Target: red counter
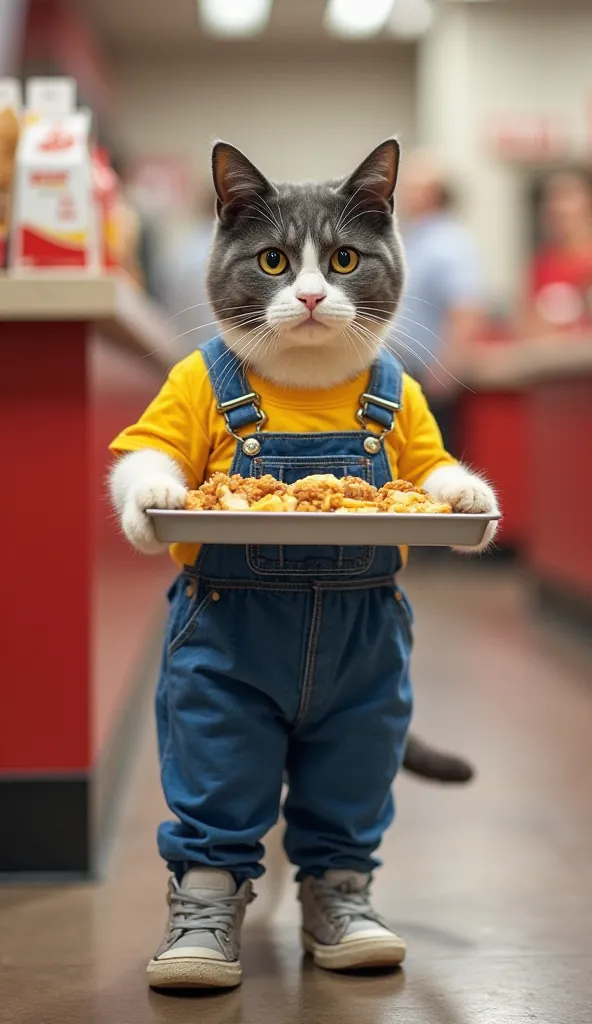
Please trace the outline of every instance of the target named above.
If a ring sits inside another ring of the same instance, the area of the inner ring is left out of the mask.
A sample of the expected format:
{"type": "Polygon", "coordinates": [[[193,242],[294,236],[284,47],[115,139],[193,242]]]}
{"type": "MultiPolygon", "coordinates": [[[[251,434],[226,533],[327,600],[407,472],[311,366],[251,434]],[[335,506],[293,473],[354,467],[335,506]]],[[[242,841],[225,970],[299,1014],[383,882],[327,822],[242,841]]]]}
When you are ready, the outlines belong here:
{"type": "Polygon", "coordinates": [[[475,393],[469,391],[461,398],[459,421],[459,447],[463,460],[486,475],[496,488],[503,514],[496,542],[512,550],[522,550],[526,542],[530,523],[532,497],[530,487],[529,465],[531,442],[531,423],[526,392],[513,388],[492,387],[475,393]]]}
{"type": "Polygon", "coordinates": [[[532,481],[533,506],[536,510],[527,544],[527,555],[539,596],[548,609],[580,619],[589,627],[592,623],[592,539],[590,530],[592,502],[592,364],[577,374],[544,375],[532,386],[530,407],[533,435],[532,481]]]}
{"type": "Polygon", "coordinates": [[[520,551],[536,591],[546,607],[592,624],[592,542],[590,538],[589,511],[592,506],[592,339],[571,337],[535,340],[496,349],[486,348],[476,354],[464,377],[474,392],[462,398],[461,437],[465,458],[486,473],[499,488],[504,520],[500,538],[520,551]]]}
{"type": "Polygon", "coordinates": [[[138,295],[116,280],[0,280],[0,343],[3,361],[0,379],[0,431],[4,441],[4,494],[0,509],[0,533],[3,559],[0,748],[0,872],[64,872],[83,875],[95,873],[124,762],[148,646],[164,611],[163,595],[173,570],[167,558],[142,559],[124,544],[106,501],[107,445],[121,427],[136,418],[161,384],[169,354],[167,330],[138,295]]]}

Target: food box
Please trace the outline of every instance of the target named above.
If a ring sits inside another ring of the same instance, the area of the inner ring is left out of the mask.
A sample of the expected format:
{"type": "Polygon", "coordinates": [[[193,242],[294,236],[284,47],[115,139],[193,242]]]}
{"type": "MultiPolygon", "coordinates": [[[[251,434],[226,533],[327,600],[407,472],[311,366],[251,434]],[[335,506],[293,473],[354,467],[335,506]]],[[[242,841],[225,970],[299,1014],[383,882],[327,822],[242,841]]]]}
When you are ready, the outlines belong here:
{"type": "Polygon", "coordinates": [[[89,111],[82,110],[56,118],[41,118],[25,127],[17,154],[11,252],[11,264],[18,269],[37,269],[41,267],[58,267],[96,269],[99,263],[99,225],[93,187],[93,169],[90,146],[92,118],[89,111]]]}
{"type": "Polygon", "coordinates": [[[69,116],[75,112],[77,104],[77,88],[74,78],[53,76],[51,77],[33,77],[27,80],[25,90],[26,105],[25,120],[27,124],[35,123],[41,120],[50,119],[55,121],[69,116]]]}

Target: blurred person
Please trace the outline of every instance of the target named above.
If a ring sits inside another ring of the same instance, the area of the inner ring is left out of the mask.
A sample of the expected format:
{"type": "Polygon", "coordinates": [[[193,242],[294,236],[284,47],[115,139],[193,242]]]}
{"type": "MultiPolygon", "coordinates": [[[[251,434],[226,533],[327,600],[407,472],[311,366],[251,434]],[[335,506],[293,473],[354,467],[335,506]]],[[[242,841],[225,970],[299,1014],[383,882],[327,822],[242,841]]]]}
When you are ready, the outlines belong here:
{"type": "Polygon", "coordinates": [[[535,337],[566,332],[590,331],[592,324],[592,171],[583,168],[552,173],[544,182],[540,212],[541,225],[544,241],[533,257],[528,273],[526,302],[520,331],[524,336],[535,337]]]}
{"type": "MultiPolygon", "coordinates": [[[[157,726],[164,792],[174,820],[162,822],[158,835],[159,852],[169,869],[169,920],[165,937],[147,969],[153,987],[232,987],[241,983],[241,926],[262,868],[263,840],[278,817],[284,770],[287,774],[285,850],[298,871],[305,949],[327,970],[400,964],[406,944],[372,906],[371,890],[376,850],[394,815],[392,782],[402,764],[428,775],[423,744],[410,748],[412,613],[397,580],[406,556],[398,547],[260,546],[176,544],[170,549],[180,573],[169,593],[171,608],[156,698],[157,726]]],[[[212,155],[218,214],[208,274],[209,295],[222,332],[175,366],[146,412],[112,442],[111,495],[127,540],[146,555],[163,551],[147,509],[184,509],[188,490],[205,485],[199,495],[211,503],[243,487],[269,495],[299,482],[310,504],[337,476],[358,495],[423,486],[432,500],[460,512],[496,512],[496,499],[489,485],[446,452],[422,390],[383,343],[384,324],[362,325],[370,303],[395,315],[403,285],[403,254],[392,214],[399,161],[399,144],[389,138],[339,183],[273,184],[235,147],[217,142],[212,155]]],[[[490,522],[479,550],[494,538],[497,523],[490,522]]]]}
{"type": "Polygon", "coordinates": [[[197,189],[192,214],[179,231],[173,233],[163,241],[158,262],[158,296],[174,322],[176,352],[180,355],[186,355],[203,344],[216,334],[217,328],[208,297],[206,282],[208,260],[214,227],[215,207],[215,191],[209,186],[197,189]]]}
{"type": "Polygon", "coordinates": [[[420,382],[429,399],[446,447],[454,452],[455,407],[466,349],[477,337],[482,320],[482,296],[478,254],[470,234],[460,224],[454,212],[451,191],[434,156],[426,150],[418,150],[405,157],[397,198],[397,211],[406,252],[407,278],[403,302],[395,323],[394,343],[410,373],[420,382]]]}

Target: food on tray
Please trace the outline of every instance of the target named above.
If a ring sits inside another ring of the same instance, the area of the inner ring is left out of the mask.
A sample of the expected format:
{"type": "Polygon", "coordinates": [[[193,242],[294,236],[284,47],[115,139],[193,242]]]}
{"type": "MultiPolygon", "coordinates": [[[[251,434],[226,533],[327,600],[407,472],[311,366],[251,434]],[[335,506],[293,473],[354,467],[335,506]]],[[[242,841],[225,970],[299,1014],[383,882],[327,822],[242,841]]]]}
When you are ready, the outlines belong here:
{"type": "Polygon", "coordinates": [[[244,478],[238,475],[229,476],[223,473],[216,473],[196,490],[188,491],[185,501],[185,510],[259,511],[266,512],[331,512],[340,514],[395,513],[442,514],[451,513],[451,506],[434,500],[426,491],[404,480],[393,481],[378,489],[360,478],[349,476],[339,479],[331,474],[320,474],[307,476],[290,485],[267,475],[260,478],[244,478]]]}

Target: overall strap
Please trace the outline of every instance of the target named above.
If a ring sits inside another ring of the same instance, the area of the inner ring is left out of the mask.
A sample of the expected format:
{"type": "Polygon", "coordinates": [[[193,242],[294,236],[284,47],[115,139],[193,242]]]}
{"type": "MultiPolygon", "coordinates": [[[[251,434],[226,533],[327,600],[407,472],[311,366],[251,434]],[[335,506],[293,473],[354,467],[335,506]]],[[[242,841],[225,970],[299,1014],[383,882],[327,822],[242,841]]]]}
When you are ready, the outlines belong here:
{"type": "Polygon", "coordinates": [[[383,347],[377,360],[373,363],[368,391],[362,395],[360,400],[361,404],[357,414],[358,421],[365,427],[365,420],[370,420],[382,427],[384,432],[390,431],[393,427],[396,414],[401,407],[403,384],[403,370],[401,365],[394,355],[388,350],[383,347]]]}
{"type": "Polygon", "coordinates": [[[243,363],[226,345],[220,337],[216,337],[205,344],[201,349],[217,404],[217,411],[225,417],[228,431],[235,436],[240,428],[256,424],[259,430],[266,418],[260,407],[260,396],[251,389],[245,374],[243,363]]]}

